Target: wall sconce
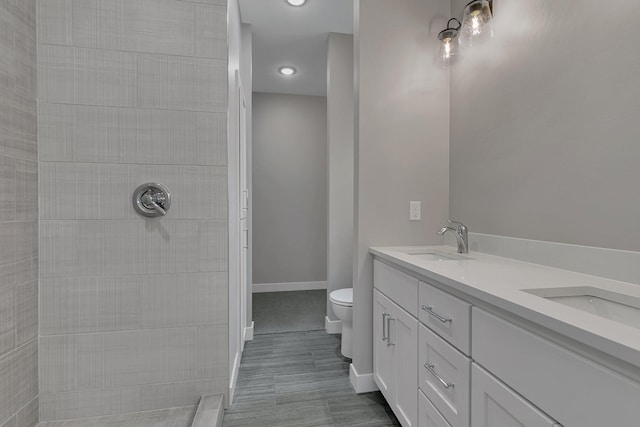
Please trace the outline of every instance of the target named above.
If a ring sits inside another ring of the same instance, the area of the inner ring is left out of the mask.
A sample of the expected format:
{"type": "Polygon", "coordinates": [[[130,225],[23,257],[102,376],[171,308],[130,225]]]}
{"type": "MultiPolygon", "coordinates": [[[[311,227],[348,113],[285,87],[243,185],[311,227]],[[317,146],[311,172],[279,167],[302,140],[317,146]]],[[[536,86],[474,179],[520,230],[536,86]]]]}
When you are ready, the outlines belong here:
{"type": "Polygon", "coordinates": [[[465,47],[470,47],[489,38],[493,38],[493,16],[492,12],[493,0],[473,0],[465,6],[463,14],[462,22],[455,18],[451,18],[447,23],[447,27],[438,34],[438,39],[442,42],[436,58],[437,63],[444,68],[450,65],[462,57],[460,54],[458,45],[465,47]]]}
{"type": "Polygon", "coordinates": [[[460,57],[459,48],[458,37],[461,24],[459,20],[455,18],[451,18],[447,23],[447,28],[438,34],[438,38],[441,42],[438,57],[437,59],[440,66],[445,67],[456,61],[460,57]]]}
{"type": "Polygon", "coordinates": [[[485,39],[493,37],[493,32],[492,5],[490,0],[473,0],[465,6],[462,22],[459,40],[462,45],[469,47],[485,39]]]}

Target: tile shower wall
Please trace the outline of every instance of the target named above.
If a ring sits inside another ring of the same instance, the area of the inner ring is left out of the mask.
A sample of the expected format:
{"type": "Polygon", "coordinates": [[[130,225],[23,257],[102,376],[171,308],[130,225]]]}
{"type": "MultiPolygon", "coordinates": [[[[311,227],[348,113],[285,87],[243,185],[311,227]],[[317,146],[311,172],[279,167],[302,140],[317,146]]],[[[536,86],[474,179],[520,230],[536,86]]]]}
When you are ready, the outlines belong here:
{"type": "Polygon", "coordinates": [[[222,393],[228,389],[227,236],[227,118],[226,1],[138,0],[39,0],[38,5],[38,49],[41,253],[40,415],[43,421],[158,409],[196,404],[201,394],[222,393]],[[172,206],[166,218],[149,220],[135,214],[131,205],[132,191],[140,184],[151,181],[162,183],[172,191],[172,206]]]}
{"type": "Polygon", "coordinates": [[[0,0],[0,427],[32,427],[38,423],[38,246],[38,228],[36,98],[37,93],[36,46],[36,0],[0,0]]]}

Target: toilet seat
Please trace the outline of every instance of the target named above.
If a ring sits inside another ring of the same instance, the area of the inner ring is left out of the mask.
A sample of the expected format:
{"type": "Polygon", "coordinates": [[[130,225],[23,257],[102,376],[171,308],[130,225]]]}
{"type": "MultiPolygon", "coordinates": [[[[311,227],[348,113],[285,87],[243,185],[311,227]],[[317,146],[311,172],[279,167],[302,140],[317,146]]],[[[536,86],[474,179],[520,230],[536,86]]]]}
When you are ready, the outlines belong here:
{"type": "Polygon", "coordinates": [[[330,301],[335,304],[346,307],[353,307],[353,288],[345,288],[332,291],[329,296],[330,301]]]}

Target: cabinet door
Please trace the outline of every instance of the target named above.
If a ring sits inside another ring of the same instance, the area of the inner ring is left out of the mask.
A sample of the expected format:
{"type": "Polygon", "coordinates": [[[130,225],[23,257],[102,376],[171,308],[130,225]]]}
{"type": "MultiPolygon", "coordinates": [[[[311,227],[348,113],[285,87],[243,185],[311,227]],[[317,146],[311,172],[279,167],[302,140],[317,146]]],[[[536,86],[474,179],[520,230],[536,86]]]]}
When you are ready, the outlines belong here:
{"type": "Polygon", "coordinates": [[[373,350],[374,380],[389,404],[393,408],[395,403],[393,393],[395,379],[393,357],[393,346],[388,345],[387,341],[388,331],[390,324],[389,319],[392,315],[394,303],[377,290],[374,289],[373,326],[374,326],[373,345],[373,350]]]}
{"type": "Polygon", "coordinates": [[[418,423],[418,372],[417,368],[418,352],[418,320],[401,308],[394,304],[390,325],[388,338],[393,349],[393,357],[395,366],[396,386],[394,393],[395,397],[395,413],[401,423],[404,427],[417,427],[418,423]]]}
{"type": "Polygon", "coordinates": [[[471,395],[472,407],[471,427],[553,427],[557,425],[554,421],[483,369],[473,362],[472,367],[471,395]]]}

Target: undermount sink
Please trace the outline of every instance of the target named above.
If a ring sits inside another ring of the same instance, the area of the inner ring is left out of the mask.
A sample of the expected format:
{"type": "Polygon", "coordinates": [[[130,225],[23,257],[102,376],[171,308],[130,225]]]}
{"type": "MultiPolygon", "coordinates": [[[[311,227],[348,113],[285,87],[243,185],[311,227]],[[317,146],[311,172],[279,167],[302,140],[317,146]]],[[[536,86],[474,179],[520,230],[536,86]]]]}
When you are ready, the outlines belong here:
{"type": "Polygon", "coordinates": [[[580,286],[576,287],[535,289],[523,290],[526,292],[546,299],[567,306],[636,328],[640,329],[640,298],[638,298],[602,289],[585,286],[580,286]]]}
{"type": "Polygon", "coordinates": [[[467,260],[471,259],[471,258],[456,254],[441,251],[433,250],[415,250],[411,251],[405,251],[406,254],[420,258],[425,260],[434,261],[440,261],[463,260],[467,260]]]}

